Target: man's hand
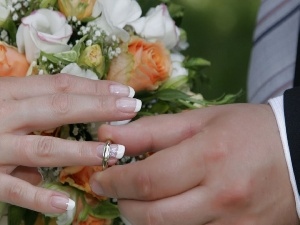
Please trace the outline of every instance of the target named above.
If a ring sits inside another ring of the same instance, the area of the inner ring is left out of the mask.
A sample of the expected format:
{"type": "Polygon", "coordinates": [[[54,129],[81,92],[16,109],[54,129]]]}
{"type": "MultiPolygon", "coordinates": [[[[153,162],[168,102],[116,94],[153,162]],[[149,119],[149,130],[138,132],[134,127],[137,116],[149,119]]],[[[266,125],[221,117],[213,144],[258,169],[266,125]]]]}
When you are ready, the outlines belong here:
{"type": "Polygon", "coordinates": [[[227,225],[294,225],[299,223],[296,212],[294,199],[279,133],[274,115],[269,105],[235,104],[233,105],[219,106],[190,111],[174,115],[166,115],[143,118],[124,126],[102,126],[99,131],[100,140],[110,139],[114,142],[125,145],[127,154],[136,155],[149,151],[156,152],[143,161],[121,166],[114,166],[102,172],[94,174],[91,180],[91,185],[96,193],[119,199],[119,207],[122,215],[133,225],[198,225],[202,224],[227,225]]]}

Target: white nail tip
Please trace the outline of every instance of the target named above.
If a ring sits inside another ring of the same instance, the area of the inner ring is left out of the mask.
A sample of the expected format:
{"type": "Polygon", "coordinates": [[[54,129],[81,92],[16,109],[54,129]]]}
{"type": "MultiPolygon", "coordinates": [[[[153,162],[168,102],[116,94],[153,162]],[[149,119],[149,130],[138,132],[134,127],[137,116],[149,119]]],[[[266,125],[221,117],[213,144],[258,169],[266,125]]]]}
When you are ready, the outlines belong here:
{"type": "Polygon", "coordinates": [[[127,97],[133,97],[135,94],[135,92],[133,88],[129,86],[128,85],[129,91],[129,96],[127,97]]]}
{"type": "Polygon", "coordinates": [[[141,110],[142,104],[141,100],[137,99],[136,100],[136,106],[134,112],[139,112],[141,110]]]}
{"type": "Polygon", "coordinates": [[[70,198],[68,203],[66,203],[67,205],[67,209],[65,210],[69,211],[74,209],[75,205],[75,201],[74,201],[71,199],[70,198]]]}
{"type": "Polygon", "coordinates": [[[117,159],[121,159],[124,155],[125,151],[125,146],[121,145],[118,145],[118,148],[116,156],[117,159]]]}

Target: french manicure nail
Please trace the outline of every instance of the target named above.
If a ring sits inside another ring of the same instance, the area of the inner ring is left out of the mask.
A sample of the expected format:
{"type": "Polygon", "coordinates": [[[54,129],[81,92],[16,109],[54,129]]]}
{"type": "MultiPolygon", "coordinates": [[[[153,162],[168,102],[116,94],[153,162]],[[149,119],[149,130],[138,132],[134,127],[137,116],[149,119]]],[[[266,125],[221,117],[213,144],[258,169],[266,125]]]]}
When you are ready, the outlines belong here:
{"type": "Polygon", "coordinates": [[[142,104],[141,100],[133,98],[121,98],[116,101],[116,106],[120,111],[125,112],[136,112],[140,111],[142,104]]]}
{"type": "Polygon", "coordinates": [[[52,206],[56,208],[65,210],[69,211],[73,209],[75,206],[75,202],[71,199],[66,197],[60,196],[52,196],[50,201],[52,206]]]}
{"type": "Polygon", "coordinates": [[[120,216],[125,225],[132,225],[124,216],[120,216]]]}
{"type": "MultiPolygon", "coordinates": [[[[111,143],[110,148],[109,156],[115,158],[120,159],[124,156],[125,150],[125,146],[117,144],[112,144],[111,143]]],[[[102,158],[104,149],[104,145],[102,144],[97,147],[97,152],[98,156],[102,158]]]]}
{"type": "Polygon", "coordinates": [[[116,94],[122,96],[126,96],[132,98],[135,94],[135,92],[133,88],[129,86],[115,84],[111,84],[113,85],[110,85],[109,89],[112,94],[116,94]]]}

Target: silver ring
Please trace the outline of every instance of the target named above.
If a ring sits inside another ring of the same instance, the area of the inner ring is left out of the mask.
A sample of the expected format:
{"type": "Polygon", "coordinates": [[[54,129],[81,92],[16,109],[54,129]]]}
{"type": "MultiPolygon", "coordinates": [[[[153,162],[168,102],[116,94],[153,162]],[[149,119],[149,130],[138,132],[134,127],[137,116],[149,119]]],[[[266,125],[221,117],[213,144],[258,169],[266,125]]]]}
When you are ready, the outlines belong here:
{"type": "Polygon", "coordinates": [[[104,171],[108,166],[108,162],[110,157],[110,153],[111,147],[110,149],[111,141],[109,140],[107,141],[106,142],[103,148],[103,152],[102,157],[103,157],[102,162],[102,167],[104,171]]]}

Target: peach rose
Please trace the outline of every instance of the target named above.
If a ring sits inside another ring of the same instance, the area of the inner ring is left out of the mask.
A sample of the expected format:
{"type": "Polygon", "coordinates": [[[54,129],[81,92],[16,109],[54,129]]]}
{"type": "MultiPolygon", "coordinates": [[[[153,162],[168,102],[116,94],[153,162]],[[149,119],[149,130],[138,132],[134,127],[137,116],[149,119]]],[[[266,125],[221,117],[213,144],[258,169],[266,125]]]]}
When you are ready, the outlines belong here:
{"type": "Polygon", "coordinates": [[[105,197],[99,196],[92,192],[91,188],[89,184],[89,180],[92,174],[96,172],[102,171],[102,166],[69,166],[71,167],[66,167],[60,172],[60,176],[59,181],[64,184],[67,183],[71,186],[83,191],[86,193],[90,194],[99,199],[106,199],[105,197]]]}
{"type": "Polygon", "coordinates": [[[30,65],[29,64],[26,59],[25,55],[22,54],[18,52],[17,48],[10,46],[3,42],[0,42],[0,77],[7,76],[11,76],[22,77],[26,76],[27,71],[30,65]]]}
{"type": "Polygon", "coordinates": [[[171,73],[171,64],[170,53],[164,46],[161,42],[152,43],[138,37],[133,37],[130,41],[128,47],[128,53],[123,52],[113,59],[111,63],[110,69],[108,73],[107,79],[119,82],[132,87],[137,91],[146,90],[154,90],[158,88],[161,83],[168,79],[171,73]]]}

